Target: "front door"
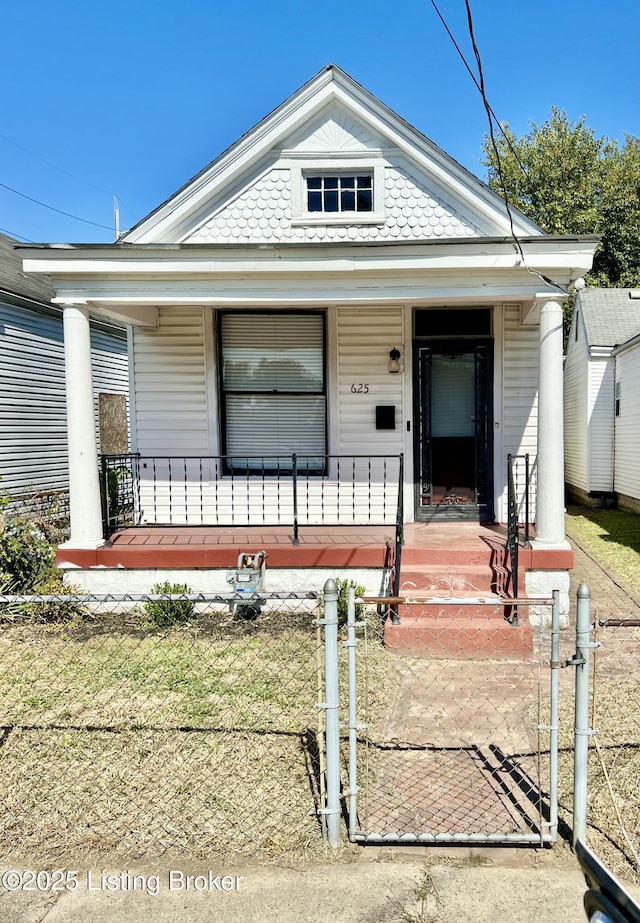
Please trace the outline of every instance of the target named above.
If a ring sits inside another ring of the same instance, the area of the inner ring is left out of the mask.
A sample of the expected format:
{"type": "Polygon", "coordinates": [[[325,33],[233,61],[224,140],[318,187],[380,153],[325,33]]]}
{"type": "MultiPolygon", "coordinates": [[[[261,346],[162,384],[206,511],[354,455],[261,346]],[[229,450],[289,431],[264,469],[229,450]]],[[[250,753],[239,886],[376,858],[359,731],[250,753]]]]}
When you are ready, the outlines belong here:
{"type": "Polygon", "coordinates": [[[492,349],[489,341],[476,342],[451,339],[416,346],[416,421],[417,521],[428,521],[435,518],[492,520],[491,437],[493,426],[491,409],[492,349]]]}

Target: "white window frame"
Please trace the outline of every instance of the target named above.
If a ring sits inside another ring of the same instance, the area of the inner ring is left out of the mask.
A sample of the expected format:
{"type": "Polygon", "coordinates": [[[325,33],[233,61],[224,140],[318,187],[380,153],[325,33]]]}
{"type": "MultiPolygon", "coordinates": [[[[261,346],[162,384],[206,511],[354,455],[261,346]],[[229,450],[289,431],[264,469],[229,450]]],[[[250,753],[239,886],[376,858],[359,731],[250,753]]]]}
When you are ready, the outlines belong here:
{"type": "Polygon", "coordinates": [[[381,160],[350,158],[322,158],[291,164],[291,213],[293,226],[318,226],[383,225],[385,221],[384,195],[385,167],[381,160]],[[307,208],[307,196],[306,179],[310,176],[336,176],[339,175],[372,175],[372,211],[334,212],[309,212],[307,208]]]}

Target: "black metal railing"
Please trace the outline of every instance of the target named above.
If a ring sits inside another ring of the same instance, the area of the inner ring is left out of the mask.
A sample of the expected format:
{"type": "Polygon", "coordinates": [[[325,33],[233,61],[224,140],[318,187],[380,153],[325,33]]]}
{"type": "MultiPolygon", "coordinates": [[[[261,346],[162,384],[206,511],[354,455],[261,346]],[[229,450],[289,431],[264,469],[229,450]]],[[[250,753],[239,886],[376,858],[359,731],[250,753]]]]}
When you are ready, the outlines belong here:
{"type": "Polygon", "coordinates": [[[138,525],[227,526],[292,526],[294,544],[298,542],[300,527],[359,525],[378,526],[395,525],[396,581],[399,577],[400,548],[403,540],[403,455],[367,455],[209,456],[148,456],[137,452],[124,455],[101,455],[101,482],[105,539],[115,530],[138,525]]]}
{"type": "MultiPolygon", "coordinates": [[[[508,510],[506,548],[509,556],[511,573],[511,588],[514,598],[518,597],[519,576],[518,569],[519,548],[521,541],[527,547],[530,539],[529,525],[530,521],[530,473],[529,455],[515,455],[509,454],[507,458],[508,468],[508,510]]],[[[513,608],[512,623],[517,624],[517,607],[513,608]]]]}

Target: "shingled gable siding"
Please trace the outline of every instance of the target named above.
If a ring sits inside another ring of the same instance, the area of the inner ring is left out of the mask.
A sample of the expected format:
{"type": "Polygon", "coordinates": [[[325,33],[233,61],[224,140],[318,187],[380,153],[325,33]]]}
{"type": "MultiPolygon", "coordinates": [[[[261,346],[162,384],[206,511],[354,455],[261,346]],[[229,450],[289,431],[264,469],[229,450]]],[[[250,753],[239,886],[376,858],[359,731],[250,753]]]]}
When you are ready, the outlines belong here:
{"type": "MultiPolygon", "coordinates": [[[[532,469],[536,458],[537,444],[538,372],[539,368],[539,328],[535,325],[521,326],[520,321],[520,304],[506,304],[504,311],[503,386],[503,442],[504,488],[502,499],[503,520],[507,511],[506,462],[508,454],[529,454],[532,469]]],[[[532,489],[531,517],[535,519],[535,489],[532,489]]],[[[535,485],[535,468],[532,479],[535,485]]]]}
{"type": "Polygon", "coordinates": [[[616,358],[616,378],[621,384],[620,416],[615,417],[615,457],[614,484],[620,506],[640,513],[640,402],[637,396],[640,392],[640,344],[622,352],[616,358]]]}
{"type": "MultiPolygon", "coordinates": [[[[17,497],[33,491],[65,491],[68,487],[67,440],[63,333],[61,311],[53,307],[27,308],[0,302],[0,488],[17,497]]],[[[91,332],[96,420],[98,391],[128,393],[127,345],[124,329],[100,327],[93,322],[91,332]]]]}
{"type": "Polygon", "coordinates": [[[588,443],[587,427],[589,415],[588,410],[588,348],[584,327],[579,310],[574,316],[568,343],[564,371],[565,479],[568,484],[585,491],[589,491],[587,465],[588,443]],[[574,334],[578,323],[578,336],[577,341],[574,334]]]}

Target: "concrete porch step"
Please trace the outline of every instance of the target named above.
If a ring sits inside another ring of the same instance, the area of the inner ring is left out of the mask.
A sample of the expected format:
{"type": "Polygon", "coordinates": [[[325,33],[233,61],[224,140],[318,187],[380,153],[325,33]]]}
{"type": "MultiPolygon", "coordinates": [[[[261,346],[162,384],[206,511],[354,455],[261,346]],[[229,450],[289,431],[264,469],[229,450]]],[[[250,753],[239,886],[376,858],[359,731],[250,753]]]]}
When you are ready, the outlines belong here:
{"type": "Polygon", "coordinates": [[[485,564],[484,569],[479,566],[474,568],[468,567],[463,568],[453,566],[436,568],[409,566],[405,567],[403,562],[400,578],[401,595],[441,596],[452,595],[457,597],[482,596],[495,593],[495,583],[494,572],[485,564]]]}
{"type": "Polygon", "coordinates": [[[528,620],[521,620],[521,625],[515,626],[501,619],[487,618],[476,615],[468,617],[442,616],[435,618],[414,617],[400,614],[400,624],[393,624],[390,619],[385,623],[384,642],[388,650],[418,657],[446,659],[489,659],[503,660],[510,659],[533,660],[533,635],[528,620]]]}

